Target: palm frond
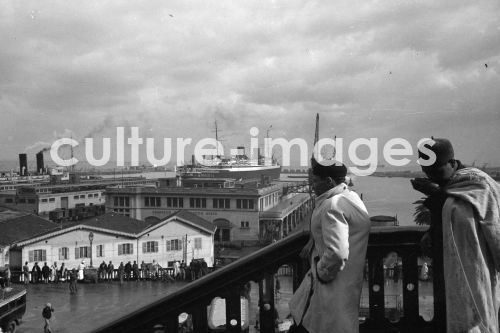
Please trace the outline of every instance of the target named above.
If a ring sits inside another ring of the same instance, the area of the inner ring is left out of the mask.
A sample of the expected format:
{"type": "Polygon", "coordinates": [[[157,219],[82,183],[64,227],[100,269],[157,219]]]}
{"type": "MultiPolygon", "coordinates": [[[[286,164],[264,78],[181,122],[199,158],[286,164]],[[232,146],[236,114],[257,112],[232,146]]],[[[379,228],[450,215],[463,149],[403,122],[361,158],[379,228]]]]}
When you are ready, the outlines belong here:
{"type": "Polygon", "coordinates": [[[412,204],[416,204],[415,211],[413,214],[415,223],[419,225],[430,225],[431,223],[431,214],[430,212],[424,205],[425,198],[421,198],[412,204]]]}

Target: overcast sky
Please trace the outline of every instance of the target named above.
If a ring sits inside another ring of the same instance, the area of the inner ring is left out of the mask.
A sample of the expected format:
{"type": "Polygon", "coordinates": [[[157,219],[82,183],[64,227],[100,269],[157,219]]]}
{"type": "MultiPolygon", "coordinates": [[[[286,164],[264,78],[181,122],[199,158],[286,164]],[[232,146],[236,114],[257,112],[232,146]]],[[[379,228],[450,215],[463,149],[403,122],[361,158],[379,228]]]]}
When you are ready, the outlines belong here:
{"type": "Polygon", "coordinates": [[[249,129],[256,125],[264,135],[271,124],[270,137],[313,139],[315,114],[320,113],[320,136],[342,136],[346,144],[359,137],[377,137],[381,145],[391,138],[402,136],[415,146],[418,138],[433,136],[450,138],[454,144],[457,156],[465,162],[500,164],[500,6],[498,1],[425,0],[341,1],[108,1],[13,1],[0,1],[0,141],[0,159],[16,159],[19,152],[33,154],[59,137],[72,134],[74,138],[112,136],[116,126],[138,126],[143,137],[191,137],[195,139],[214,136],[212,123],[217,120],[227,150],[241,144],[249,147],[249,129]]]}

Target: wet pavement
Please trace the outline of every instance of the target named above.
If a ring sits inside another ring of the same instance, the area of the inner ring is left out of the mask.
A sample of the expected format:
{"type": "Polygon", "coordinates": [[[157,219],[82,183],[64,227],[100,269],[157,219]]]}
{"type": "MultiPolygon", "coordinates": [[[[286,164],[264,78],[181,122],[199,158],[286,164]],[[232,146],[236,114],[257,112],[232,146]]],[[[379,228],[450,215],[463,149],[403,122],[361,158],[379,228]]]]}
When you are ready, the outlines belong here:
{"type": "Polygon", "coordinates": [[[57,333],[71,333],[88,332],[162,297],[175,291],[187,283],[181,282],[172,283],[148,281],[126,282],[121,286],[119,282],[92,284],[78,284],[78,293],[70,296],[68,283],[52,284],[31,284],[27,286],[27,304],[26,313],[23,317],[23,321],[18,328],[19,333],[43,332],[43,326],[42,309],[47,302],[51,303],[55,310],[52,319],[52,332],[57,333]]]}
{"type": "MultiPolygon", "coordinates": [[[[88,332],[169,294],[184,286],[186,282],[178,282],[172,283],[149,281],[134,282],[130,281],[121,285],[117,282],[111,282],[95,284],[78,284],[78,292],[74,295],[69,295],[69,287],[68,283],[28,285],[27,292],[27,308],[22,323],[18,329],[18,333],[37,332],[43,332],[42,309],[47,302],[51,303],[55,310],[52,321],[53,332],[61,333],[66,332],[71,333],[88,332]]],[[[281,321],[290,314],[288,304],[292,296],[292,285],[291,278],[287,276],[280,276],[280,291],[275,298],[275,304],[281,321]]],[[[427,320],[432,318],[432,282],[419,282],[420,304],[420,314],[427,320]]],[[[386,295],[386,307],[402,309],[402,283],[390,280],[385,283],[386,295]]],[[[251,282],[249,313],[249,333],[260,332],[255,327],[258,308],[258,285],[251,282]]],[[[361,301],[361,307],[368,307],[368,294],[367,285],[365,281],[361,301]]]]}

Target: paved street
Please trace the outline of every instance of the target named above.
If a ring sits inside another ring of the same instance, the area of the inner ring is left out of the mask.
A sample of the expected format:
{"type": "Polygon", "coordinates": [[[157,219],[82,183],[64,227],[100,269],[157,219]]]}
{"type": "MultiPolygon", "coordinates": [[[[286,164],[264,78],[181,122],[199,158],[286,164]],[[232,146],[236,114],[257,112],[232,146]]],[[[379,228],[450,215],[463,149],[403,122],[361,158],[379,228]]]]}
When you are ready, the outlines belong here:
{"type": "Polygon", "coordinates": [[[93,284],[78,284],[78,294],[70,295],[67,283],[43,285],[45,284],[28,285],[27,292],[27,310],[19,329],[19,333],[43,332],[42,309],[47,302],[51,303],[55,310],[52,322],[53,332],[70,333],[87,332],[146,304],[162,297],[182,287],[185,283],[181,282],[171,283],[146,281],[142,282],[125,282],[121,287],[118,282],[93,284]]]}

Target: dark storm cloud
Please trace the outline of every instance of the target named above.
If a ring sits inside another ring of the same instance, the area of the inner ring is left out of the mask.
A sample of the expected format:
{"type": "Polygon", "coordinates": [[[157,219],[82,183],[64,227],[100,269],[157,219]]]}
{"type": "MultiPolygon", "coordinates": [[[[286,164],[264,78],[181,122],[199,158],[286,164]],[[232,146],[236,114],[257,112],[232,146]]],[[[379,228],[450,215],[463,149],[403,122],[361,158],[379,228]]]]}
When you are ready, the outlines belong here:
{"type": "MultiPolygon", "coordinates": [[[[4,148],[10,155],[39,141],[47,142],[66,129],[70,129],[77,137],[108,135],[119,125],[139,126],[143,133],[173,137],[197,137],[213,136],[213,124],[216,118],[228,143],[247,141],[250,127],[257,126],[263,136],[272,124],[271,135],[279,136],[312,138],[315,112],[320,112],[323,132],[352,138],[378,136],[382,141],[394,136],[414,138],[439,129],[455,141],[472,140],[476,143],[500,141],[498,131],[492,131],[491,122],[498,118],[500,104],[495,87],[499,85],[500,51],[499,4],[494,1],[481,0],[476,2],[415,0],[407,1],[253,1],[249,2],[219,1],[215,2],[155,1],[129,2],[117,0],[76,2],[72,1],[20,2],[9,0],[0,4],[0,111],[10,116],[3,119],[1,139],[12,144],[4,148]]],[[[496,145],[491,152],[478,157],[500,156],[500,149],[496,145]]]]}

